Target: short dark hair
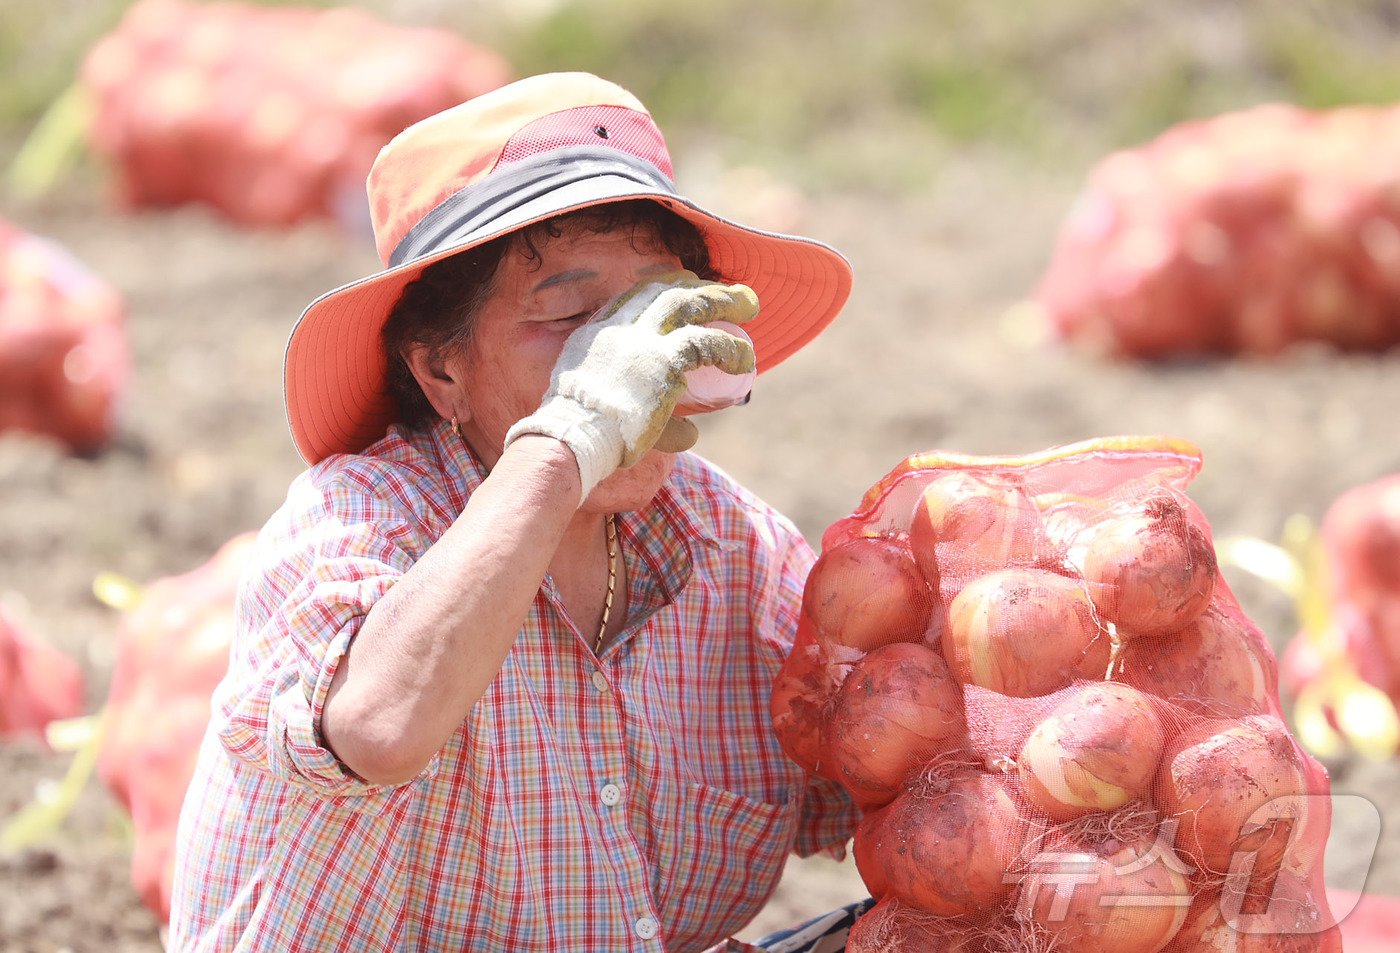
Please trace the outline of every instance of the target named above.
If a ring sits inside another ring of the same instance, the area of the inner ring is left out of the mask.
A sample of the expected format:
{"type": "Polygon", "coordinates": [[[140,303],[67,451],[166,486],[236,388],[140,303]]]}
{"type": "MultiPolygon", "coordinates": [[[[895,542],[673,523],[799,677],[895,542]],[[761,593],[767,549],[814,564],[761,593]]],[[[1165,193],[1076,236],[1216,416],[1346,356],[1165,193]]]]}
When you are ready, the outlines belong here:
{"type": "Polygon", "coordinates": [[[407,285],[392,310],[380,335],[388,368],[387,385],[397,407],[397,422],[416,429],[437,416],[402,356],[410,346],[427,346],[441,355],[457,354],[470,343],[476,313],[493,290],[501,261],[508,250],[519,244],[529,258],[539,261],[538,243],[562,234],[564,226],[579,222],[596,234],[631,229],[634,247],[639,237],[656,242],[678,257],[684,267],[703,278],[718,281],[704,237],[695,225],[654,201],[639,199],[609,203],[556,216],[427,266],[416,279],[407,285]]]}

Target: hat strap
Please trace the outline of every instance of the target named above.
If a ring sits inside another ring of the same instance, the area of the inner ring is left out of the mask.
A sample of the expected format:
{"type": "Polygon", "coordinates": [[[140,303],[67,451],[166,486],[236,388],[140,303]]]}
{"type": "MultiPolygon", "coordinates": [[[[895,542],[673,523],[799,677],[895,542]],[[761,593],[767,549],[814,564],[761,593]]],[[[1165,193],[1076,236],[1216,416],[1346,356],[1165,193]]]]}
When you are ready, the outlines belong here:
{"type": "MultiPolygon", "coordinates": [[[[457,191],[427,213],[404,237],[390,256],[389,268],[466,241],[474,235],[493,231],[493,225],[515,210],[560,189],[592,178],[611,177],[636,182],[640,192],[659,192],[676,195],[674,183],[653,164],[616,150],[582,146],[566,146],[513,162],[478,182],[457,191]]],[[[572,206],[563,202],[555,212],[562,212],[572,206]]],[[[592,204],[584,199],[578,205],[592,204]]]]}

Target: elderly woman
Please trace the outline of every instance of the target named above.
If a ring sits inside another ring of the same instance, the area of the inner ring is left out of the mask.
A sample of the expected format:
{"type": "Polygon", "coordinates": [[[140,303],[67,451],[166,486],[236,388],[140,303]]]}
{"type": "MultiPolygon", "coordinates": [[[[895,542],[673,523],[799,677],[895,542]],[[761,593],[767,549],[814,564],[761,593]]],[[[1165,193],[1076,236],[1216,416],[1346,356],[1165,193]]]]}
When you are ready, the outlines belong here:
{"type": "Polygon", "coordinates": [[[858,817],[847,797],[784,758],[769,724],[767,695],[793,637],[812,552],[790,522],[688,449],[697,430],[674,412],[689,370],[707,366],[732,375],[773,366],[814,337],[840,310],[851,284],[845,260],[821,243],[746,229],[677,196],[663,139],[642,105],[622,88],[585,74],[554,74],[512,84],[408,128],[381,152],[368,183],[383,271],[322,296],[304,312],[288,343],[284,381],[290,430],[309,466],[265,528],[239,598],[237,638],[180,821],[171,950],[700,950],[747,924],[772,893],[789,853],[840,852],[858,817]],[[750,342],[707,324],[745,324],[750,342]]]}

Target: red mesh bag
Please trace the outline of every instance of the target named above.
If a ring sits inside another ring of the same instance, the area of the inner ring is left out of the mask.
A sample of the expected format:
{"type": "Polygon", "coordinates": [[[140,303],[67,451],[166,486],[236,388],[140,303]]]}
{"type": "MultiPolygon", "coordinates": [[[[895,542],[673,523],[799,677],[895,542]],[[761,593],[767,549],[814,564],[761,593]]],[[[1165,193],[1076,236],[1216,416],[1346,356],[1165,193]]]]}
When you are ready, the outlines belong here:
{"type": "Polygon", "coordinates": [[[235,222],[252,226],[286,225],[314,218],[332,218],[362,232],[369,220],[363,182],[379,149],[407,125],[508,82],[510,67],[500,55],[441,29],[397,27],[358,9],[271,8],[231,3],[188,4],[177,0],[139,0],[111,34],[98,41],[83,62],[80,81],[94,112],[88,138],[95,152],[113,166],[119,200],[131,208],[203,203],[235,222]]]}
{"type": "Polygon", "coordinates": [[[1369,724],[1337,725],[1335,703],[1346,696],[1351,679],[1358,678],[1386,695],[1394,707],[1400,708],[1400,473],[1354,487],[1335,499],[1325,514],[1321,528],[1321,601],[1325,603],[1325,621],[1315,631],[1303,630],[1290,642],[1283,658],[1283,688],[1306,708],[1311,701],[1320,703],[1333,731],[1345,726],[1355,742],[1355,732],[1370,730],[1379,742],[1383,733],[1376,718],[1369,724]]]}
{"type": "Polygon", "coordinates": [[[1315,111],[1275,104],[1179,124],[1146,145],[1113,153],[1094,167],[1064,223],[1034,297],[1056,335],[1098,351],[1146,358],[1196,353],[1273,353],[1299,340],[1324,341],[1346,349],[1384,349],[1400,341],[1400,148],[1400,108],[1352,107],[1315,111]]]}
{"type": "Polygon", "coordinates": [[[208,562],[190,572],[152,582],[122,620],[117,635],[117,654],[104,716],[104,729],[96,771],[130,815],[135,833],[131,878],[144,903],[164,919],[169,918],[176,824],[209,718],[211,693],[226,672],[234,624],[234,600],[238,579],[251,553],[254,535],[246,532],[226,542],[208,562]]]}
{"type": "Polygon", "coordinates": [[[84,677],[77,663],[57,648],[35,637],[10,610],[0,603],[0,736],[36,735],[41,737],[50,721],[76,717],[82,712],[84,703],[84,677]]]}
{"type": "Polygon", "coordinates": [[[845,785],[864,812],[852,853],[880,914],[852,936],[851,951],[923,949],[1069,951],[1341,950],[1322,882],[1322,859],[1330,824],[1328,774],[1293,738],[1280,715],[1275,656],[1219,575],[1209,523],[1185,491],[1202,462],[1190,444],[1155,438],[1111,438],[1014,458],[925,453],[905,460],[865,495],[855,513],[829,526],[806,588],[797,643],[774,685],[771,714],[785,752],[810,771],[845,785]]]}
{"type": "Polygon", "coordinates": [[[119,293],[62,247],[0,220],[0,431],[20,430],[54,438],[76,453],[96,453],[109,444],[116,433],[120,403],[128,383],[131,362],[125,331],[125,307],[119,293]]]}
{"type": "Polygon", "coordinates": [[[1341,619],[1340,627],[1347,633],[1345,644],[1362,677],[1384,691],[1400,706],[1400,473],[1359,486],[1339,496],[1329,508],[1322,523],[1322,539],[1330,570],[1334,617],[1341,619]]]}
{"type": "Polygon", "coordinates": [[[883,899],[858,919],[848,934],[846,950],[868,953],[983,953],[987,948],[985,935],[980,937],[957,922],[932,915],[891,897],[883,899]]]}

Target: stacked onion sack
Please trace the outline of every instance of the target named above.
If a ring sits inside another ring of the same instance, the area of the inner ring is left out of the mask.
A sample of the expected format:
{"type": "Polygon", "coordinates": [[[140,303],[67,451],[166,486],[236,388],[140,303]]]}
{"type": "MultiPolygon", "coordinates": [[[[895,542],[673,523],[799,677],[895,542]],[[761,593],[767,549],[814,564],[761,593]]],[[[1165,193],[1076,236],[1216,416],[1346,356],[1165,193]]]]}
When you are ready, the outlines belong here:
{"type": "Polygon", "coordinates": [[[1341,950],[1322,884],[1322,859],[1330,824],[1327,773],[1293,740],[1279,713],[1276,664],[1268,644],[1220,578],[1208,522],[1184,491],[1202,463],[1196,447],[1157,438],[1106,438],[1022,457],[911,456],[869,491],[854,514],[829,526],[805,590],[801,630],[772,691],[773,723],[786,752],[810,772],[844,784],[865,813],[852,845],[856,864],[877,905],[856,924],[850,951],[1197,953],[1341,950]]]}
{"type": "Polygon", "coordinates": [[[1308,685],[1329,675],[1327,652],[1340,652],[1359,677],[1384,692],[1395,706],[1400,709],[1400,473],[1354,487],[1336,498],[1325,514],[1320,532],[1326,566],[1329,627],[1319,641],[1304,631],[1289,643],[1283,662],[1285,691],[1298,696],[1308,685]]]}
{"type": "Polygon", "coordinates": [[[54,438],[74,453],[93,454],[105,448],[116,435],[121,400],[126,390],[131,362],[125,329],[126,307],[119,293],[62,246],[0,220],[0,431],[19,430],[54,438]]]}
{"type": "Polygon", "coordinates": [[[1061,229],[1049,263],[1033,297],[1056,335],[1099,352],[1149,358],[1208,353],[1271,354],[1301,340],[1323,341],[1345,349],[1380,350],[1400,342],[1400,108],[1356,107],[1320,111],[1275,104],[1177,125],[1146,145],[1113,153],[1096,165],[1061,229]]]}
{"type": "Polygon", "coordinates": [[[44,737],[45,730],[52,721],[76,717],[83,711],[85,683],[82,671],[76,662],[57,648],[33,634],[10,609],[0,603],[0,738],[27,736],[44,737]]]}
{"type": "Polygon", "coordinates": [[[245,532],[225,542],[207,562],[189,572],[152,582],[122,619],[117,635],[117,654],[103,718],[104,729],[97,764],[98,775],[129,813],[135,833],[132,881],[144,903],[165,921],[169,916],[177,819],[210,715],[210,695],[226,673],[234,626],[234,603],[238,580],[252,555],[255,534],[245,532]]]}
{"type": "Polygon", "coordinates": [[[511,73],[501,55],[440,29],[397,27],[356,9],[271,8],[230,3],[186,3],[175,0],[139,0],[116,28],[91,49],[81,69],[81,86],[91,104],[90,145],[114,168],[119,199],[129,208],[205,203],[235,222],[252,226],[284,225],[326,216],[358,230],[369,221],[363,182],[379,149],[407,125],[508,82],[511,73]]]}

